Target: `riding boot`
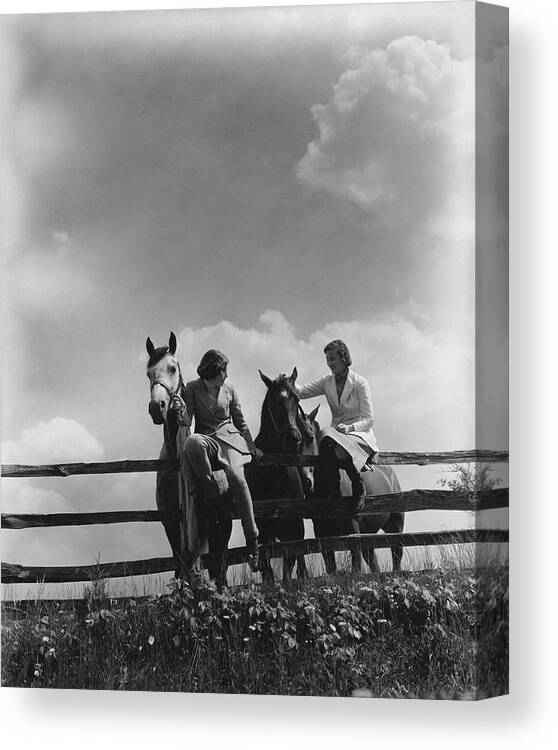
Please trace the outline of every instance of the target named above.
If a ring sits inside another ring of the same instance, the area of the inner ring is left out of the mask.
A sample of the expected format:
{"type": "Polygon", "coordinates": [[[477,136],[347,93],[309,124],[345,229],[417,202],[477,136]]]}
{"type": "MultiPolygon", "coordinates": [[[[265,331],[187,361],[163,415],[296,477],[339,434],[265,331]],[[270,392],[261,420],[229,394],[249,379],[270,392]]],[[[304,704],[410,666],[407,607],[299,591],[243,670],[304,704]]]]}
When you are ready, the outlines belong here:
{"type": "Polygon", "coordinates": [[[321,449],[321,454],[323,459],[322,468],[323,475],[328,491],[327,500],[336,500],[341,498],[339,460],[335,451],[335,443],[327,438],[322,442],[321,449]]]}
{"type": "Polygon", "coordinates": [[[366,496],[364,483],[361,474],[357,470],[351,459],[342,464],[342,467],[346,472],[351,482],[352,490],[352,499],[354,507],[354,512],[357,513],[363,509],[365,497],[366,496]]]}

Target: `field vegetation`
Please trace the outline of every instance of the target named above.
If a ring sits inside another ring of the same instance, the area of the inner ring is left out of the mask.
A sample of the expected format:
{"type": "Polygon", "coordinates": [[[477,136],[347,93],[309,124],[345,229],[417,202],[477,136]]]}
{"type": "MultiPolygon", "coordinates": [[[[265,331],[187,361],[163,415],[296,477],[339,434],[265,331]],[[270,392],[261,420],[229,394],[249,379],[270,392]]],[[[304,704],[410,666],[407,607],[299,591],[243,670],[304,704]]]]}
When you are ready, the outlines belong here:
{"type": "Polygon", "coordinates": [[[3,606],[2,637],[2,685],[16,687],[337,696],[420,697],[473,699],[507,693],[508,683],[508,572],[506,566],[496,565],[478,571],[458,566],[356,577],[348,573],[313,579],[304,584],[266,586],[259,584],[242,585],[219,592],[208,582],[195,592],[184,582],[172,581],[163,593],[146,597],[109,597],[105,581],[92,582],[81,601],[35,601],[3,606]]]}

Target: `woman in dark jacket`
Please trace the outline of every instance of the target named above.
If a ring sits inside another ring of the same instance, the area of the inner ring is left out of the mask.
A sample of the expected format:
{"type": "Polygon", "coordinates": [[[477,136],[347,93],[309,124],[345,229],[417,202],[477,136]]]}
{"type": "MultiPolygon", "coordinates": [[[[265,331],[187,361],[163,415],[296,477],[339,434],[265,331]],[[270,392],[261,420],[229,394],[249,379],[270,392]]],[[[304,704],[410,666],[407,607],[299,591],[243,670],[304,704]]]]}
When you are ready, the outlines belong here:
{"type": "Polygon", "coordinates": [[[214,469],[223,469],[234,493],[246,541],[250,567],[255,572],[258,568],[258,534],[250,491],[244,475],[244,466],[261,453],[255,446],[243,415],[239,399],[234,386],[226,384],[228,359],[223,353],[213,348],[204,354],[197,369],[199,379],[186,383],[184,401],[179,403],[180,425],[190,428],[193,418],[195,422],[195,432],[189,436],[186,442],[186,452],[194,472],[202,483],[207,498],[216,497],[220,492],[213,474],[214,469]]]}

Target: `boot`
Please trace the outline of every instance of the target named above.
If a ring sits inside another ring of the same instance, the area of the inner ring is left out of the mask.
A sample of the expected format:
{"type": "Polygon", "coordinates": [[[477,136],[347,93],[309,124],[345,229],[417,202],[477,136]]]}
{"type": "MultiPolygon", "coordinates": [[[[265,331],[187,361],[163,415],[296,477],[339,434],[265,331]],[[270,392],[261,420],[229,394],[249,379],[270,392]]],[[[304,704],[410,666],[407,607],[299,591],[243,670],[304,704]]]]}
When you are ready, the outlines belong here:
{"type": "Polygon", "coordinates": [[[361,474],[356,469],[352,461],[347,461],[343,467],[347,473],[352,485],[352,497],[354,512],[357,513],[363,509],[365,497],[366,496],[364,483],[361,474]]]}
{"type": "Polygon", "coordinates": [[[335,452],[335,444],[327,438],[322,442],[321,449],[321,455],[323,459],[322,470],[323,477],[328,490],[327,500],[337,500],[341,498],[340,479],[339,461],[335,452]]]}

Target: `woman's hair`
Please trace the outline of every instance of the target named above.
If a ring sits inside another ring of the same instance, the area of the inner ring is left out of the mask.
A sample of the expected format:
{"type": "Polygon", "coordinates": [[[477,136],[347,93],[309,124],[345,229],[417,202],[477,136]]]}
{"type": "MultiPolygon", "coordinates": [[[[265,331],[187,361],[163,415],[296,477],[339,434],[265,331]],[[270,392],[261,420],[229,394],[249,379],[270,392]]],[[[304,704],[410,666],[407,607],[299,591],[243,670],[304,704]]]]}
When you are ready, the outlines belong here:
{"type": "Polygon", "coordinates": [[[223,353],[215,349],[211,349],[204,354],[197,369],[197,373],[199,377],[205,380],[211,380],[217,377],[222,372],[226,371],[229,360],[223,353]]]}
{"type": "Polygon", "coordinates": [[[336,352],[345,365],[349,367],[352,363],[351,355],[347,346],[342,340],[337,339],[330,342],[326,345],[324,349],[324,353],[327,353],[328,351],[332,351],[336,352]]]}

